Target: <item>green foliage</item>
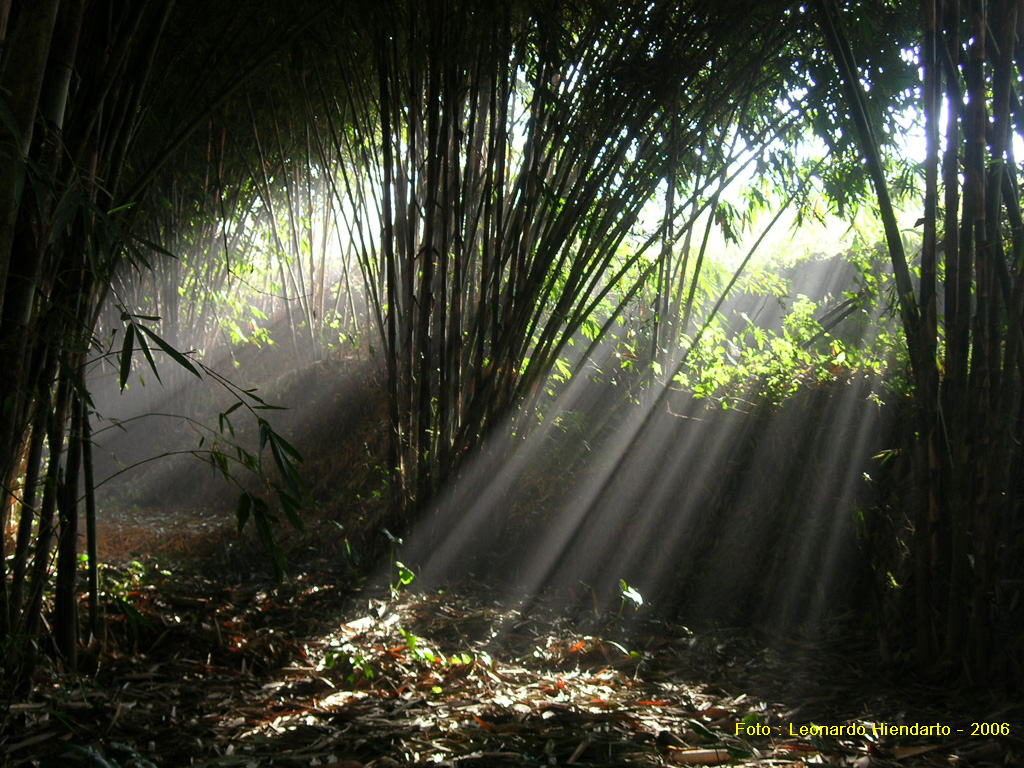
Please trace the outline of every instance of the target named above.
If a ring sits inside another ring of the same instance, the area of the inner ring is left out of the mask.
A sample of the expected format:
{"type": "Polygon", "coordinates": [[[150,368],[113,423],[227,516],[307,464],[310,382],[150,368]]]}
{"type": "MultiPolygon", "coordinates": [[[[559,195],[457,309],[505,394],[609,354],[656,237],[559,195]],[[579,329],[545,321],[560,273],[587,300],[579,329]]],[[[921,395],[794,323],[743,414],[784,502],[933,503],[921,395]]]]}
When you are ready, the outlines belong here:
{"type": "MultiPolygon", "coordinates": [[[[393,614],[388,620],[380,622],[377,629],[390,634],[396,630],[404,646],[394,644],[391,637],[386,644],[374,644],[372,651],[349,640],[330,642],[317,668],[321,670],[331,670],[343,677],[348,684],[354,688],[364,685],[385,674],[396,664],[404,664],[407,668],[409,662],[424,671],[468,667],[476,663],[473,655],[465,652],[453,653],[447,656],[430,647],[425,639],[391,621],[393,614]]],[[[479,655],[480,664],[491,665],[490,657],[484,652],[479,655]]],[[[432,685],[431,692],[435,694],[444,693],[441,685],[432,685]]],[[[379,622],[366,622],[370,626],[379,622]]],[[[442,678],[437,678],[438,683],[442,682],[442,678]]]]}
{"type": "Polygon", "coordinates": [[[642,595],[628,584],[624,579],[620,579],[619,582],[621,601],[619,612],[621,614],[623,609],[628,601],[636,611],[643,606],[644,602],[642,595]]]}
{"type": "MultiPolygon", "coordinates": [[[[102,564],[99,566],[100,588],[101,595],[110,600],[124,620],[129,637],[136,641],[141,638],[144,631],[155,631],[155,626],[136,606],[136,601],[152,586],[148,579],[151,574],[150,569],[143,563],[136,560],[119,567],[102,564]]],[[[161,576],[167,572],[161,572],[161,576]]]]}
{"type": "Polygon", "coordinates": [[[193,362],[158,335],[149,327],[135,321],[138,320],[158,321],[160,317],[140,315],[132,315],[125,311],[122,315],[122,321],[126,324],[124,337],[119,357],[119,381],[121,390],[125,390],[132,366],[132,356],[137,343],[155,377],[160,381],[160,375],[147,340],[147,336],[178,365],[199,379],[201,376],[193,362]]]}
{"type": "MultiPolygon", "coordinates": [[[[777,106],[802,117],[785,137],[787,148],[765,145],[759,165],[777,190],[789,189],[795,176],[793,165],[806,164],[810,132],[818,148],[815,154],[827,154],[829,161],[819,166],[815,175],[817,189],[833,212],[844,218],[854,215],[866,204],[872,207],[873,193],[855,132],[851,128],[846,105],[835,64],[818,43],[820,33],[816,4],[810,3],[800,8],[796,21],[807,26],[807,35],[792,37],[781,54],[792,76],[777,106]],[[805,156],[792,150],[799,147],[805,156]]],[[[866,103],[870,123],[883,150],[888,178],[899,180],[892,190],[898,198],[915,194],[918,169],[899,155],[906,125],[918,114],[918,58],[914,48],[919,22],[919,8],[908,3],[843,2],[843,21],[862,82],[870,95],[866,103]]],[[[800,207],[802,216],[812,212],[814,205],[809,198],[800,207]]]]}
{"type": "MultiPolygon", "coordinates": [[[[688,361],[675,378],[675,382],[696,397],[725,408],[748,408],[754,402],[780,403],[803,386],[839,385],[855,376],[887,376],[889,386],[898,389],[908,386],[901,374],[906,367],[904,346],[888,302],[893,281],[882,266],[880,253],[875,248],[849,252],[844,258],[856,269],[856,284],[838,296],[826,296],[817,302],[802,294],[789,301],[779,330],[762,328],[745,314],[739,315],[743,322],[732,326],[725,317],[713,320],[694,345],[688,361]]],[[[764,271],[752,273],[741,285],[749,293],[784,302],[785,287],[776,275],[764,271]]]]}
{"type": "MultiPolygon", "coordinates": [[[[631,605],[634,611],[638,611],[644,604],[644,600],[640,592],[633,588],[623,579],[619,579],[619,584],[620,604],[617,613],[613,622],[620,620],[627,604],[631,605]]],[[[636,652],[630,652],[626,654],[635,657],[636,652]]]]}
{"type": "Polygon", "coordinates": [[[277,580],[283,580],[287,564],[275,536],[273,526],[277,519],[264,499],[241,484],[233,470],[238,467],[253,475],[266,491],[273,491],[290,524],[297,530],[303,531],[302,508],[310,500],[310,492],[298,470],[303,456],[257,412],[278,408],[268,404],[251,389],[241,389],[199,361],[194,361],[176,349],[139,320],[155,322],[161,318],[153,316],[132,315],[123,311],[122,320],[125,324],[125,332],[119,355],[119,380],[122,391],[126,386],[132,367],[133,354],[137,346],[142,352],[147,364],[159,381],[160,374],[147,339],[151,341],[176,364],[198,378],[202,378],[204,373],[234,396],[237,400],[218,416],[218,436],[206,450],[201,450],[206,437],[200,440],[200,448],[190,453],[204,456],[211,466],[229,482],[241,488],[236,510],[236,516],[239,533],[251,520],[269,557],[277,580]],[[235,440],[235,429],[230,417],[240,409],[244,409],[254,418],[258,431],[258,447],[255,452],[247,449],[235,440]],[[273,478],[263,461],[264,450],[268,448],[277,477],[273,478]]]}
{"type": "Polygon", "coordinates": [[[349,642],[329,645],[319,666],[320,669],[336,670],[342,674],[350,685],[355,685],[362,680],[372,680],[376,677],[377,672],[372,659],[368,656],[357,646],[349,642]]]}
{"type": "Polygon", "coordinates": [[[389,576],[389,589],[392,599],[396,599],[403,589],[412,584],[416,577],[415,573],[403,563],[397,559],[397,553],[404,541],[400,538],[395,536],[386,528],[382,528],[382,532],[389,542],[390,555],[389,576]]]}

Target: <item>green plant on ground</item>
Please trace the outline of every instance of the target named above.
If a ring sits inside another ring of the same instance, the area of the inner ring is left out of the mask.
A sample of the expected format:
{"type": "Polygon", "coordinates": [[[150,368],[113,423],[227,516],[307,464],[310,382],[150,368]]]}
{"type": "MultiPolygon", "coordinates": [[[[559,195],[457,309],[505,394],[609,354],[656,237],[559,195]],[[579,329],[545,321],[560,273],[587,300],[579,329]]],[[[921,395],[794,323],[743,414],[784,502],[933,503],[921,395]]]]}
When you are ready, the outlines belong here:
{"type": "Polygon", "coordinates": [[[403,563],[397,559],[397,553],[403,543],[403,539],[395,536],[386,528],[381,528],[382,532],[389,542],[389,591],[392,599],[396,599],[400,592],[415,581],[415,573],[403,563]]]}
{"type": "Polygon", "coordinates": [[[322,670],[334,670],[345,676],[346,681],[351,685],[355,685],[360,681],[360,677],[365,680],[373,680],[377,673],[372,661],[361,649],[349,642],[338,644],[331,644],[325,652],[317,669],[322,670]]]}

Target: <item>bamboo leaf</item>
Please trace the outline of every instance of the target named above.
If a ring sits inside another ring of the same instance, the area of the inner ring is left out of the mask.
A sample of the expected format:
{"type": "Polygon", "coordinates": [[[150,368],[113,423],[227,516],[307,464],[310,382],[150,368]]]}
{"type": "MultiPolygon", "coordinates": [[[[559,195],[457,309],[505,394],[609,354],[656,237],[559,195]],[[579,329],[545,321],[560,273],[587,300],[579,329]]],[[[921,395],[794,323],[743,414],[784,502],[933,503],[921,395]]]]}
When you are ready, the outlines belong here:
{"type": "Polygon", "coordinates": [[[83,198],[80,188],[76,185],[71,185],[64,191],[52,215],[48,238],[48,243],[55,243],[61,237],[61,233],[66,229],[68,224],[82,207],[83,198]]]}
{"type": "Polygon", "coordinates": [[[302,455],[282,437],[278,433],[274,432],[272,433],[274,441],[280,446],[282,451],[296,460],[302,462],[302,455]]]}
{"type": "Polygon", "coordinates": [[[145,339],[145,336],[141,334],[137,334],[138,344],[158,381],[162,382],[149,346],[145,339]]]}
{"type": "Polygon", "coordinates": [[[283,581],[286,570],[286,564],[284,556],[277,543],[271,524],[274,518],[269,512],[266,502],[257,497],[252,497],[252,517],[259,537],[270,559],[274,571],[275,579],[278,583],[283,581]]]}
{"type": "Polygon", "coordinates": [[[247,491],[243,491],[239,498],[236,510],[237,530],[240,534],[250,517],[252,506],[252,495],[247,491]]]}
{"type": "Polygon", "coordinates": [[[135,334],[135,325],[131,323],[126,328],[125,335],[120,354],[119,377],[119,381],[121,392],[125,389],[131,368],[133,345],[135,334]]]}
{"type": "Polygon", "coordinates": [[[167,354],[176,362],[200,379],[201,375],[196,367],[186,357],[149,328],[139,325],[140,330],[148,336],[167,354]]]}
{"type": "Polygon", "coordinates": [[[174,259],[178,259],[178,256],[157,243],[137,235],[132,235],[136,241],[156,252],[174,259]]]}
{"type": "Polygon", "coordinates": [[[694,732],[704,740],[710,742],[716,742],[720,741],[720,736],[708,728],[703,724],[696,720],[691,719],[689,722],[690,727],[694,730],[694,732]]]}
{"type": "Polygon", "coordinates": [[[302,505],[300,501],[297,497],[281,487],[276,487],[279,499],[291,525],[298,531],[304,531],[305,526],[301,516],[302,505]]]}
{"type": "Polygon", "coordinates": [[[282,439],[272,431],[268,431],[268,440],[275,463],[289,487],[298,495],[306,495],[308,491],[291,458],[282,445],[282,439]]]}
{"type": "Polygon", "coordinates": [[[137,203],[133,202],[128,203],[124,204],[107,211],[107,216],[113,216],[131,209],[137,203]]]}
{"type": "Polygon", "coordinates": [[[258,390],[254,388],[241,390],[243,393],[259,404],[264,405],[264,401],[258,396],[254,393],[258,390]]]}
{"type": "Polygon", "coordinates": [[[261,419],[259,421],[259,450],[262,452],[268,441],[269,435],[273,432],[269,425],[265,420],[261,419]]]}

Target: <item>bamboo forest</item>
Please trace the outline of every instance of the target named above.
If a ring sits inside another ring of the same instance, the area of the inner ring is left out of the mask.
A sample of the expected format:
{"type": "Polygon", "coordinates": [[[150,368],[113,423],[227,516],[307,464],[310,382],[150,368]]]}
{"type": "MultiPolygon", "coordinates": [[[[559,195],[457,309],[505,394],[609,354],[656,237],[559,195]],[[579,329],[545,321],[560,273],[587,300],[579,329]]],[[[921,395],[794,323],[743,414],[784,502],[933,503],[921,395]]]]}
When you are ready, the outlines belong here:
{"type": "Polygon", "coordinates": [[[336,768],[683,765],[874,768],[1019,765],[1024,752],[1024,0],[0,0],[0,766],[332,766],[336,768]]]}

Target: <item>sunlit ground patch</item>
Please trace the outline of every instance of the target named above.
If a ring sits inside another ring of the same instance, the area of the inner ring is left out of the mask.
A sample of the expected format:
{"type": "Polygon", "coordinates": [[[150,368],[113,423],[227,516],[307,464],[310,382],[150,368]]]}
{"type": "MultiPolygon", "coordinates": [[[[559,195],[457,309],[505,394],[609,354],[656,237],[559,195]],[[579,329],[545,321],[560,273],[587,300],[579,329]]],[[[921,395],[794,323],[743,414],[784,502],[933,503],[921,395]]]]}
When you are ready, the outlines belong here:
{"type": "Polygon", "coordinates": [[[38,698],[9,714],[2,749],[16,764],[33,755],[75,766],[92,758],[148,760],[157,765],[197,765],[368,766],[669,765],[676,764],[869,765],[899,758],[901,765],[929,765],[983,748],[998,760],[1008,757],[1012,741],[998,736],[975,740],[875,732],[875,723],[941,722],[956,727],[985,715],[1020,723],[1020,712],[986,699],[947,695],[942,690],[897,688],[880,673],[864,643],[851,640],[850,626],[834,622],[810,641],[797,634],[784,643],[758,632],[720,629],[700,632],[652,616],[631,622],[587,602],[570,621],[562,604],[541,596],[528,606],[482,588],[438,593],[339,590],[308,575],[285,587],[220,588],[209,582],[183,580],[176,594],[163,585],[144,610],[154,632],[131,643],[110,642],[103,648],[96,683],[50,675],[40,680],[38,698]],[[864,728],[864,735],[834,735],[806,730],[811,726],[864,728]],[[582,622],[599,630],[580,632],[582,622]]]}

